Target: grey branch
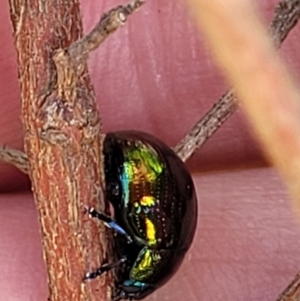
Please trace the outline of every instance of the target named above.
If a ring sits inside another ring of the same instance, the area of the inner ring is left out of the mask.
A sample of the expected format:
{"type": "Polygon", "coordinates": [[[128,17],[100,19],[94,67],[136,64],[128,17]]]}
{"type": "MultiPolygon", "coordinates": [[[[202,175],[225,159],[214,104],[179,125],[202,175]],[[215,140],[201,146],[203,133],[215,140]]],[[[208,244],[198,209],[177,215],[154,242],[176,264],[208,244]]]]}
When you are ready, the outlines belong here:
{"type": "Polygon", "coordinates": [[[231,89],[217,101],[209,111],[205,114],[182,140],[174,149],[177,154],[184,162],[192,156],[196,150],[204,144],[208,140],[210,136],[214,134],[229,117],[234,113],[238,106],[235,96],[232,89],[231,89]]]}
{"type": "MultiPolygon", "coordinates": [[[[212,134],[216,132],[227,119],[235,112],[238,107],[238,103],[236,98],[232,89],[231,89],[216,102],[210,111],[202,118],[195,125],[174,149],[177,154],[184,162],[192,156],[196,150],[202,146],[209,138],[212,134]]],[[[270,25],[270,34],[274,41],[275,46],[279,47],[290,31],[298,22],[300,15],[300,0],[285,0],[276,5],[274,19],[273,20],[270,25]]]]}
{"type": "Polygon", "coordinates": [[[278,298],[276,301],[300,301],[300,274],[299,272],[290,284],[283,292],[278,298]]]}
{"type": "Polygon", "coordinates": [[[74,60],[83,62],[87,60],[89,53],[98,47],[108,36],[126,23],[127,17],[143,5],[147,0],[133,0],[124,5],[118,6],[103,14],[100,20],[93,30],[88,34],[74,43],[68,48],[68,52],[70,56],[74,60]]]}
{"type": "Polygon", "coordinates": [[[27,174],[29,171],[28,160],[27,155],[23,152],[15,149],[9,148],[5,146],[0,145],[0,160],[13,165],[19,169],[23,172],[27,174]]]}
{"type": "Polygon", "coordinates": [[[117,30],[117,29],[125,24],[128,16],[137,10],[147,0],[132,0],[125,5],[118,6],[103,14],[98,23],[91,32],[73,43],[66,49],[58,49],[53,57],[57,72],[58,94],[61,98],[63,95],[67,101],[73,101],[77,98],[75,86],[78,79],[85,69],[87,60],[91,51],[95,50],[108,36],[117,30]]]}
{"type": "Polygon", "coordinates": [[[275,15],[270,25],[270,34],[273,39],[276,46],[280,46],[280,45],[284,40],[290,31],[297,23],[299,19],[300,15],[300,0],[287,0],[280,2],[276,5],[275,10],[275,15]]]}

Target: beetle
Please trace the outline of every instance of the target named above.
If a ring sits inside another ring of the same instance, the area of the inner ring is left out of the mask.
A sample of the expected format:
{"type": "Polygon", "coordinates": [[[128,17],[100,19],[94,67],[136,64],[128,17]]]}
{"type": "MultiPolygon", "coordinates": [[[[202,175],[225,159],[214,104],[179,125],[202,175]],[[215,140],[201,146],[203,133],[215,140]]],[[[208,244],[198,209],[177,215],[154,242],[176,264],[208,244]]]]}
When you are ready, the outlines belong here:
{"type": "Polygon", "coordinates": [[[117,258],[115,262],[105,264],[95,271],[86,274],[84,279],[93,279],[114,268],[116,277],[116,291],[113,297],[114,301],[122,299],[138,300],[145,297],[164,284],[175,274],[192,242],[195,233],[197,221],[197,200],[193,183],[191,177],[184,164],[171,148],[153,136],[142,132],[132,131],[124,131],[106,134],[103,145],[105,176],[105,197],[112,205],[114,209],[114,219],[92,208],[86,208],[90,216],[101,220],[109,227],[118,233],[115,240],[114,253],[117,258]]]}

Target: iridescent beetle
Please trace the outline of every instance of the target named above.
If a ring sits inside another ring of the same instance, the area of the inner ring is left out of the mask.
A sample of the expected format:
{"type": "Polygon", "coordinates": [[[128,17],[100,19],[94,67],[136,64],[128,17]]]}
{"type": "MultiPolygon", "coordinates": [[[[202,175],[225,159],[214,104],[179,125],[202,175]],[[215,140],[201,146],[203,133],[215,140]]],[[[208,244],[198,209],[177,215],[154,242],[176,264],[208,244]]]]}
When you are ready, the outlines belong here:
{"type": "Polygon", "coordinates": [[[116,269],[117,290],[114,295],[114,300],[126,299],[137,300],[143,298],[164,284],[176,272],[192,242],[197,222],[197,201],[193,184],[191,177],[184,164],[171,149],[162,142],[150,135],[140,132],[128,131],[107,134],[104,143],[105,177],[106,185],[106,198],[112,205],[114,209],[114,219],[98,212],[93,208],[87,209],[90,216],[100,219],[119,234],[116,239],[114,252],[117,259],[116,262],[105,264],[95,271],[86,274],[85,279],[92,279],[113,268],[116,269]]]}

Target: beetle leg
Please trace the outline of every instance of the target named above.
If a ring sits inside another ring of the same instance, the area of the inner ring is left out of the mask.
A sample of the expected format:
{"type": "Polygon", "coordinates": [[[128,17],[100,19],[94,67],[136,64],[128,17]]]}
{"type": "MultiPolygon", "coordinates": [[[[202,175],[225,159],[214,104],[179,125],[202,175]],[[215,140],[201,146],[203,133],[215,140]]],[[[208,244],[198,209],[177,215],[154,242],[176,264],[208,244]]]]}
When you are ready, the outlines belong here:
{"type": "Polygon", "coordinates": [[[93,279],[101,275],[106,272],[107,272],[116,267],[124,263],[127,259],[127,257],[123,256],[122,258],[117,261],[112,263],[108,263],[104,264],[99,268],[95,271],[93,272],[89,272],[85,274],[84,279],[84,280],[88,280],[93,279]]]}
{"type": "Polygon", "coordinates": [[[116,294],[112,296],[112,301],[118,301],[122,299],[131,301],[131,298],[130,297],[128,298],[125,292],[119,288],[118,287],[116,294]]]}
{"type": "Polygon", "coordinates": [[[126,237],[128,243],[132,243],[133,241],[131,237],[127,234],[125,230],[121,227],[110,217],[105,214],[99,212],[94,209],[96,208],[90,207],[85,207],[86,210],[90,217],[99,219],[100,220],[104,222],[105,226],[112,229],[116,232],[126,237]]]}
{"type": "Polygon", "coordinates": [[[124,296],[120,295],[122,296],[117,296],[113,297],[113,301],[117,301],[121,300],[121,299],[130,301],[134,301],[134,298],[132,297],[127,297],[125,293],[124,296]]]}

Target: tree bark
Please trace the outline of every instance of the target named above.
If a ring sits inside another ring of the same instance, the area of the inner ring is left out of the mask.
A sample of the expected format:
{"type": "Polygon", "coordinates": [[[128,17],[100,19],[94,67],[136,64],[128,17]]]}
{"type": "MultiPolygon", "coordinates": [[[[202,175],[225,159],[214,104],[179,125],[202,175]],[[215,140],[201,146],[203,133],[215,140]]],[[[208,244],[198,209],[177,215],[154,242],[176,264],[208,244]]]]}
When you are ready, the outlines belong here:
{"type": "Polygon", "coordinates": [[[84,206],[92,206],[102,211],[106,211],[103,199],[103,182],[100,165],[101,159],[101,126],[95,103],[94,95],[86,67],[81,70],[78,77],[72,75],[72,70],[65,70],[68,77],[64,78],[66,85],[59,85],[53,54],[59,49],[65,49],[82,36],[82,26],[78,1],[74,0],[23,1],[19,0],[10,0],[11,17],[18,60],[22,105],[22,117],[25,133],[25,150],[29,160],[29,172],[41,226],[44,256],[47,265],[49,286],[49,300],[106,300],[110,289],[111,277],[107,275],[103,276],[100,281],[93,281],[86,285],[82,281],[85,273],[100,266],[104,258],[109,261],[109,248],[104,227],[94,221],[90,221],[84,211],[84,206]]]}

